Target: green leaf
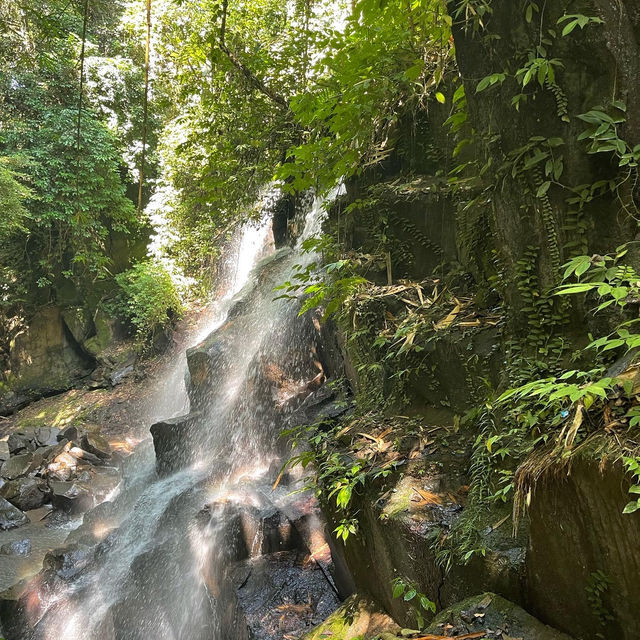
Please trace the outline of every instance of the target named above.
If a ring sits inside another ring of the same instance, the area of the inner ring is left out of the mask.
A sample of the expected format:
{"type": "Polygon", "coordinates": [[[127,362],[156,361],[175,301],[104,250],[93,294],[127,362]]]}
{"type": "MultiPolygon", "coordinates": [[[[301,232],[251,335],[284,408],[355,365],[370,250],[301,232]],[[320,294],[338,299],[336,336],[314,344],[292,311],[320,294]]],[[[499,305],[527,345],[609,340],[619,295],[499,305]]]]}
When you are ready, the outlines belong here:
{"type": "Polygon", "coordinates": [[[550,181],[545,181],[545,182],[541,184],[537,191],[536,196],[536,197],[541,198],[546,195],[549,190],[551,183],[550,181]]]}

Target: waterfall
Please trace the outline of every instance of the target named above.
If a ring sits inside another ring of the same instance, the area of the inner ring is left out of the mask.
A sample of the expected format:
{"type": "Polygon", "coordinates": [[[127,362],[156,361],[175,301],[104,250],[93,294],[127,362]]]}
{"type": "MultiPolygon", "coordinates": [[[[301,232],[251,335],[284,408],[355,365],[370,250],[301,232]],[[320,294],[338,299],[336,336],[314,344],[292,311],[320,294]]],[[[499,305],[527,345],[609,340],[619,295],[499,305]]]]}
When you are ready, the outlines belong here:
{"type": "MultiPolygon", "coordinates": [[[[127,461],[120,495],[87,514],[82,528],[73,535],[79,553],[88,553],[88,565],[64,581],[43,571],[31,585],[19,637],[46,640],[192,640],[245,638],[233,616],[233,595],[227,568],[234,559],[259,555],[261,549],[286,548],[298,533],[284,526],[276,509],[253,520],[252,515],[272,504],[270,490],[281,463],[283,448],[279,435],[289,417],[313,391],[324,374],[318,359],[319,337],[317,325],[306,317],[299,318],[297,304],[275,298],[273,287],[291,278],[296,266],[314,259],[302,252],[300,240],[295,248],[275,250],[268,244],[269,223],[246,226],[225,271],[229,274],[226,294],[209,310],[206,327],[194,332],[195,346],[178,362],[153,399],[152,421],[165,420],[154,426],[158,473],[152,468],[157,462],[149,439],[142,443],[127,461]],[[242,529],[252,549],[242,550],[242,529]],[[186,365],[189,369],[188,384],[184,384],[186,365]]],[[[322,201],[316,200],[308,213],[303,238],[318,231],[323,210],[322,201]]]]}

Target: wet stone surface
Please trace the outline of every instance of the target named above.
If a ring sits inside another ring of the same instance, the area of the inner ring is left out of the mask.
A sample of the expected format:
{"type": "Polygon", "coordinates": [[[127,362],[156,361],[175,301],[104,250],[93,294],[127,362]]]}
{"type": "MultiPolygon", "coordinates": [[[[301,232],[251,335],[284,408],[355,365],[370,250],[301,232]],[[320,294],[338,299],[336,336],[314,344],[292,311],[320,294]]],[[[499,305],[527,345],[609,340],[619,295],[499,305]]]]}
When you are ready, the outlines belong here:
{"type": "Polygon", "coordinates": [[[230,571],[230,578],[236,588],[238,606],[242,611],[252,639],[259,640],[278,640],[285,635],[296,636],[309,630],[320,623],[339,606],[340,600],[320,567],[309,554],[299,551],[286,551],[250,559],[239,564],[230,571]]]}

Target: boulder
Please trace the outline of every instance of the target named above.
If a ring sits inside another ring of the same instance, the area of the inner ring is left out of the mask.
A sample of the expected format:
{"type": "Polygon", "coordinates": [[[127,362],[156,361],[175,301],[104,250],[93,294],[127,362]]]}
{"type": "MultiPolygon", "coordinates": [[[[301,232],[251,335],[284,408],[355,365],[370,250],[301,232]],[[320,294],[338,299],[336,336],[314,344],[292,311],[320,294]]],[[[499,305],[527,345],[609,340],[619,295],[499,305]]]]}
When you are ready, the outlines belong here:
{"type": "Polygon", "coordinates": [[[399,635],[400,629],[396,623],[371,600],[357,594],[347,599],[338,609],[321,624],[313,630],[303,636],[301,640],[321,640],[328,638],[335,640],[372,640],[389,636],[381,634],[388,634],[393,638],[399,635]]]}
{"type": "Polygon", "coordinates": [[[22,454],[13,456],[4,462],[0,468],[0,476],[8,480],[12,480],[29,472],[33,457],[33,454],[29,453],[22,454]]]}
{"type": "Polygon", "coordinates": [[[33,436],[25,433],[15,432],[10,434],[7,440],[7,443],[10,455],[16,455],[28,451],[33,451],[36,447],[36,446],[33,440],[33,436]]]}
{"type": "Polygon", "coordinates": [[[0,593],[0,620],[2,625],[3,637],[11,640],[24,637],[25,629],[30,628],[33,619],[40,616],[42,605],[39,598],[32,598],[36,594],[32,588],[32,577],[27,577],[11,587],[0,593]],[[29,600],[33,606],[28,606],[29,600]]]}
{"type": "Polygon", "coordinates": [[[0,496],[7,500],[16,507],[23,511],[27,511],[40,508],[46,502],[48,493],[48,488],[45,482],[39,479],[27,477],[22,477],[17,479],[8,481],[5,485],[0,488],[0,496]]]}
{"type": "Polygon", "coordinates": [[[278,509],[273,506],[269,505],[261,509],[248,507],[242,510],[240,517],[245,544],[250,556],[264,555],[281,551],[299,550],[305,551],[306,547],[298,532],[287,517],[278,509]]]}
{"type": "Polygon", "coordinates": [[[42,427],[35,430],[35,440],[40,447],[45,447],[49,446],[56,445],[58,441],[58,437],[60,430],[56,428],[50,427],[42,427]]]}
{"type": "Polygon", "coordinates": [[[122,332],[118,321],[101,309],[97,309],[93,319],[96,333],[84,341],[82,345],[84,350],[99,360],[103,352],[116,343],[122,337],[122,332]]]}
{"type": "Polygon", "coordinates": [[[29,539],[24,539],[3,544],[0,548],[0,555],[17,556],[26,556],[30,554],[31,550],[31,543],[29,539]]]}
{"type": "Polygon", "coordinates": [[[153,424],[150,429],[153,440],[156,457],[156,466],[159,473],[167,474],[186,466],[191,458],[189,448],[191,436],[196,428],[200,415],[196,413],[192,413],[166,420],[153,424]]]}
{"type": "Polygon", "coordinates": [[[8,445],[8,442],[5,440],[0,440],[0,461],[4,462],[6,460],[10,457],[10,453],[8,445]]]}
{"type": "Polygon", "coordinates": [[[468,637],[485,632],[481,637],[490,640],[573,640],[569,636],[545,625],[517,605],[493,593],[483,593],[469,598],[452,606],[438,614],[426,632],[438,636],[468,637]]]}
{"type": "Polygon", "coordinates": [[[81,448],[77,447],[72,447],[68,450],[68,454],[73,457],[80,462],[81,461],[94,465],[100,465],[104,464],[103,459],[81,448]]]}
{"type": "Polygon", "coordinates": [[[76,473],[78,463],[77,459],[66,451],[62,451],[47,465],[46,474],[49,478],[62,481],[67,481],[74,477],[76,473]]]}
{"type": "Polygon", "coordinates": [[[46,394],[71,388],[75,383],[89,374],[93,368],[94,362],[92,358],[83,353],[78,344],[66,327],[60,309],[56,307],[46,307],[39,310],[31,320],[27,329],[16,337],[12,346],[10,355],[12,375],[15,381],[12,385],[14,391],[33,397],[38,397],[46,394]]]}
{"type": "Polygon", "coordinates": [[[584,446],[563,469],[561,464],[547,465],[547,470],[535,484],[529,509],[530,539],[526,562],[528,608],[543,621],[585,640],[594,640],[598,637],[632,640],[640,639],[640,584],[638,580],[640,573],[640,512],[624,514],[625,505],[636,497],[627,492],[632,483],[617,455],[603,456],[595,439],[591,441],[592,449],[584,446]]]}
{"type": "Polygon", "coordinates": [[[284,637],[299,637],[326,619],[340,605],[340,599],[327,580],[323,570],[307,554],[295,551],[285,551],[250,559],[234,566],[220,584],[219,601],[230,603],[234,601],[226,591],[233,589],[236,603],[235,607],[229,607],[221,613],[221,627],[228,628],[240,621],[249,628],[249,637],[253,640],[280,640],[284,637]]]}
{"type": "Polygon", "coordinates": [[[58,442],[65,440],[70,441],[78,440],[81,436],[83,432],[76,425],[70,425],[60,430],[56,437],[58,442]]]}
{"type": "Polygon", "coordinates": [[[0,530],[5,530],[19,527],[28,523],[29,519],[26,514],[14,506],[4,498],[0,497],[0,530]]]}
{"type": "Polygon", "coordinates": [[[36,449],[33,455],[34,460],[40,459],[42,464],[45,464],[50,462],[58,455],[64,451],[66,446],[69,443],[65,440],[56,444],[44,447],[40,447],[36,449]]]}
{"type": "Polygon", "coordinates": [[[88,310],[82,307],[67,307],[62,312],[62,316],[64,323],[76,342],[81,345],[93,335],[95,330],[91,314],[88,310]]]}
{"type": "Polygon", "coordinates": [[[79,482],[57,481],[51,481],[49,483],[52,493],[51,499],[53,506],[68,513],[80,513],[87,510],[93,506],[93,498],[87,486],[79,482]]]}
{"type": "Polygon", "coordinates": [[[81,439],[81,445],[84,450],[100,458],[105,459],[110,457],[111,453],[111,448],[108,441],[105,438],[98,434],[93,433],[83,435],[81,439]]]}

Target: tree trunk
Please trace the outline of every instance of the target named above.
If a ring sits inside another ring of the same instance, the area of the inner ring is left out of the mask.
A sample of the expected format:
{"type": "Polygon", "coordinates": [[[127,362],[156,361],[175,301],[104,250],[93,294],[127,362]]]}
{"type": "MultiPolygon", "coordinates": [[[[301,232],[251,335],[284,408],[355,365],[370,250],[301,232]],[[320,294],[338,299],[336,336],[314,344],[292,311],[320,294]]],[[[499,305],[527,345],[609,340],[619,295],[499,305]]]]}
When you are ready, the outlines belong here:
{"type": "Polygon", "coordinates": [[[141,212],[143,203],[143,188],[145,172],[146,149],[147,145],[148,122],[148,105],[149,83],[150,51],[151,21],[151,0],[146,0],[146,30],[145,63],[144,80],[143,117],[142,150],[139,178],[138,199],[138,211],[141,212]]]}

